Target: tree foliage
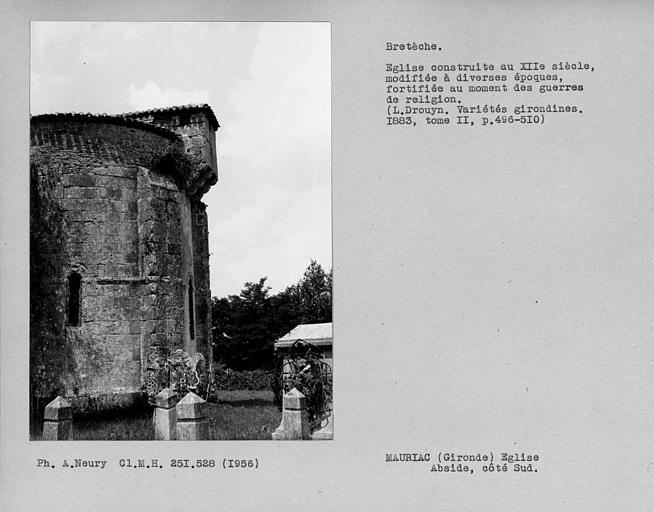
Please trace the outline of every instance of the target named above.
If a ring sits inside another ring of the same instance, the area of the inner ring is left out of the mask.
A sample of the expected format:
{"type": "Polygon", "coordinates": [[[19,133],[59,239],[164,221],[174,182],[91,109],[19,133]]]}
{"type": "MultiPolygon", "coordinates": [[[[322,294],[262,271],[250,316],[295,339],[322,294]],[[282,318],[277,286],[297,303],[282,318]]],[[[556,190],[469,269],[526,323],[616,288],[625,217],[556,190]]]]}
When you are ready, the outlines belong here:
{"type": "Polygon", "coordinates": [[[215,359],[228,367],[238,370],[269,369],[273,367],[273,346],[275,341],[299,324],[328,322],[332,321],[332,272],[326,273],[320,264],[312,260],[299,282],[274,295],[270,295],[270,287],[266,285],[266,277],[261,278],[258,282],[246,282],[239,295],[212,299],[214,353],[215,359]]]}

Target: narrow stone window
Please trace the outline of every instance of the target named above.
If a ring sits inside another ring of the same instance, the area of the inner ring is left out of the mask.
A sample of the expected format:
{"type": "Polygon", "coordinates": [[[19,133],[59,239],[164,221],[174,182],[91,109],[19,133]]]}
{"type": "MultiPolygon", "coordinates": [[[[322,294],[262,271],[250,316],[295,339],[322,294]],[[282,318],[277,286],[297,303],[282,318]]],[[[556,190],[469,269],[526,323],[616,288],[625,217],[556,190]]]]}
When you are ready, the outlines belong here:
{"type": "Polygon", "coordinates": [[[194,319],[194,295],[193,288],[192,279],[189,279],[188,290],[189,319],[189,324],[190,338],[194,339],[195,330],[194,319]]]}
{"type": "Polygon", "coordinates": [[[80,300],[81,278],[80,274],[73,272],[68,276],[68,324],[75,326],[80,324],[80,300]]]}

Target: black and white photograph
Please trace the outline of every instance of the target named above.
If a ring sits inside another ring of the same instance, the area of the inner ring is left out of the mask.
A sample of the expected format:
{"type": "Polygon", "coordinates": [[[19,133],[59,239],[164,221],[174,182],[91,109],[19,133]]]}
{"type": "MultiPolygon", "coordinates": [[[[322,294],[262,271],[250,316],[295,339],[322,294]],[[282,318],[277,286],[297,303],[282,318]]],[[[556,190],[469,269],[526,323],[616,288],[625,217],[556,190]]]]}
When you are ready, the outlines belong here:
{"type": "Polygon", "coordinates": [[[654,509],[654,101],[654,2],[642,0],[549,1],[377,0],[114,0],[0,1],[0,84],[3,106],[0,139],[0,511],[231,511],[646,512],[654,509]]]}
{"type": "Polygon", "coordinates": [[[36,22],[31,24],[30,93],[30,437],[34,440],[332,440],[332,314],[330,120],[330,23],[36,22]]]}

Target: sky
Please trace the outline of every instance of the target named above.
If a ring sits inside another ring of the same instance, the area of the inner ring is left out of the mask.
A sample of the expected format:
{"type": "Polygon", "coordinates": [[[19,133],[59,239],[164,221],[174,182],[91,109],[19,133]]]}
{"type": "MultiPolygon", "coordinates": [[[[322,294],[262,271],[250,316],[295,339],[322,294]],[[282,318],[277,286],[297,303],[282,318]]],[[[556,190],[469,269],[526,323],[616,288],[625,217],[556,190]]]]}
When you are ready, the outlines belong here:
{"type": "Polygon", "coordinates": [[[331,268],[330,75],[330,29],[328,23],[179,23],[139,23],[37,22],[31,23],[30,115],[58,112],[118,113],[193,103],[209,103],[221,126],[216,134],[219,182],[204,196],[209,220],[211,295],[221,297],[239,293],[244,283],[266,276],[274,294],[297,282],[313,258],[327,270],[331,268]]]}

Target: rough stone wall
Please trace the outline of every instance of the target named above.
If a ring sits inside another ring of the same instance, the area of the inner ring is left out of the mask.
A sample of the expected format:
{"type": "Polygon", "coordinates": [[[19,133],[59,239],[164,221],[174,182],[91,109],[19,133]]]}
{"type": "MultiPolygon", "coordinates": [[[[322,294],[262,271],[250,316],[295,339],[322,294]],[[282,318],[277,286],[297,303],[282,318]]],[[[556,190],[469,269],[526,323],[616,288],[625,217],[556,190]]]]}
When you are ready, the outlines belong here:
{"type": "MultiPolygon", "coordinates": [[[[206,207],[199,199],[217,180],[217,168],[215,132],[210,120],[203,111],[182,112],[176,111],[161,111],[136,114],[134,118],[171,130],[178,134],[183,144],[183,154],[188,160],[190,169],[187,182],[187,191],[190,198],[190,226],[192,233],[191,245],[193,264],[192,275],[194,298],[194,339],[186,338],[186,349],[190,351],[201,351],[208,361],[213,361],[211,338],[211,296],[209,276],[209,258],[208,225],[206,207]]],[[[186,209],[183,213],[183,226],[187,228],[186,209]]],[[[185,320],[188,326],[190,321],[187,310],[185,320]]],[[[185,307],[189,306],[187,297],[185,307]]]]}
{"type": "Polygon", "coordinates": [[[74,364],[74,359],[69,347],[65,343],[64,301],[63,290],[59,284],[61,269],[69,259],[64,241],[65,235],[65,215],[56,198],[58,178],[52,170],[31,164],[30,169],[30,219],[32,228],[30,232],[30,357],[31,386],[30,401],[32,413],[41,411],[47,402],[43,399],[39,402],[38,398],[59,394],[66,384],[60,381],[61,372],[53,371],[53,365],[67,373],[74,364]]]}
{"type": "Polygon", "coordinates": [[[211,296],[209,274],[209,259],[208,222],[205,204],[199,201],[195,201],[191,203],[193,219],[193,235],[194,269],[196,288],[195,292],[196,300],[195,308],[196,326],[196,336],[197,350],[203,353],[207,361],[213,361],[212,338],[211,296]]]}
{"type": "MultiPolygon", "coordinates": [[[[167,350],[183,345],[184,309],[184,286],[180,275],[193,264],[188,256],[184,265],[181,206],[189,199],[175,184],[180,180],[169,158],[171,147],[180,150],[176,138],[117,124],[68,121],[37,123],[32,132],[31,163],[37,174],[50,176],[48,188],[35,193],[48,198],[50,210],[61,214],[55,230],[59,232],[61,243],[32,242],[40,256],[31,275],[31,371],[32,395],[47,398],[58,393],[71,398],[76,409],[86,410],[131,405],[143,399],[143,362],[151,346],[167,350]],[[79,325],[67,325],[68,277],[73,271],[81,276],[79,325]]],[[[48,214],[42,212],[35,221],[41,223],[47,221],[48,214]]]]}
{"type": "Polygon", "coordinates": [[[146,363],[151,352],[165,357],[176,348],[185,348],[184,337],[184,286],[182,277],[188,270],[188,263],[183,256],[185,252],[181,214],[185,197],[179,192],[174,184],[146,169],[140,169],[138,190],[139,234],[139,252],[142,263],[141,268],[144,284],[140,306],[142,322],[140,345],[141,349],[140,360],[144,362],[141,371],[146,372],[146,363]]]}

